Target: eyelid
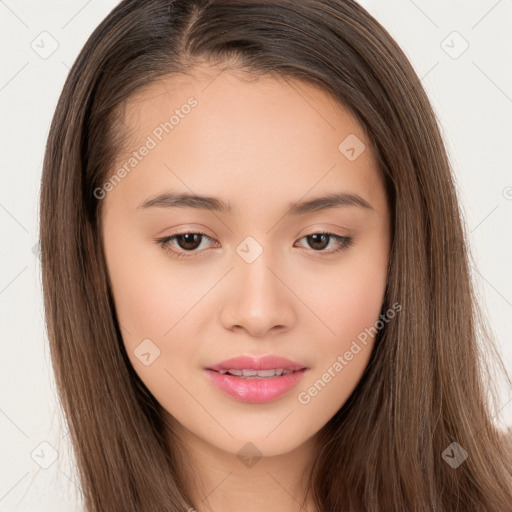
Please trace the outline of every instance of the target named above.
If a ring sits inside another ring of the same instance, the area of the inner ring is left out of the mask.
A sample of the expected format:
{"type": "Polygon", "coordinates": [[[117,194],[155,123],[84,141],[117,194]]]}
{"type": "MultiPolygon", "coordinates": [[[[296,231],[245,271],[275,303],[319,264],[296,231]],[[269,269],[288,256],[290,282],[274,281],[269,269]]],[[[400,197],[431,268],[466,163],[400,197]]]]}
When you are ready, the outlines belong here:
{"type": "Polygon", "coordinates": [[[334,234],[341,237],[349,237],[349,234],[343,235],[339,232],[342,231],[349,233],[351,231],[349,228],[335,224],[324,223],[320,222],[317,222],[304,227],[296,234],[296,237],[302,237],[313,234],[321,233],[325,233],[334,234]]]}

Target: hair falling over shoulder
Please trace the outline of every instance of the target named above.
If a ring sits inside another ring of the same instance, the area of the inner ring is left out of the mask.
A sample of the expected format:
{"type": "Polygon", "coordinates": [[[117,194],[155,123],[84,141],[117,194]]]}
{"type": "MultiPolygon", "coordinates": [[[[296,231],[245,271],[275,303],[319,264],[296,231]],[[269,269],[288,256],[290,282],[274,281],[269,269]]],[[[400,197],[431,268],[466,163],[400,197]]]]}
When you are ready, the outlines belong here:
{"type": "Polygon", "coordinates": [[[392,213],[393,240],[384,308],[399,301],[403,310],[380,331],[368,367],[350,398],[321,431],[322,444],[310,474],[310,490],[320,512],[395,512],[512,511],[512,450],[510,439],[495,426],[488,394],[492,365],[501,362],[478,306],[471,279],[469,249],[446,151],[432,107],[410,63],[387,31],[353,0],[124,0],[105,18],[90,37],[70,71],[55,112],[47,144],[42,179],[40,212],[43,291],[48,334],[59,394],[69,427],[87,512],[143,512],[186,511],[194,507],[178,461],[180,445],[170,430],[171,443],[167,443],[159,405],[137,376],[123,350],[100,237],[101,205],[93,191],[104,182],[123,134],[116,120],[123,103],[140,89],[169,74],[190,72],[198,63],[217,63],[257,75],[270,74],[302,80],[323,87],[353,113],[372,140],[386,184],[392,213]],[[455,469],[442,455],[456,442],[469,456],[455,469]]]}

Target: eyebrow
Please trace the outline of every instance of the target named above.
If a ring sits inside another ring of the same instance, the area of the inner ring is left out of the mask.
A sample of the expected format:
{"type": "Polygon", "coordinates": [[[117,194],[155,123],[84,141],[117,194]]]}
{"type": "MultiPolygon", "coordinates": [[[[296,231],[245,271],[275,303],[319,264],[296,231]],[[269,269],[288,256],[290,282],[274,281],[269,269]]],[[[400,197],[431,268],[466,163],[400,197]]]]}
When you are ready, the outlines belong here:
{"type": "MultiPolygon", "coordinates": [[[[232,213],[232,205],[214,197],[185,193],[165,192],[154,197],[146,199],[136,208],[150,208],[154,207],[171,208],[192,208],[223,213],[232,213]]],[[[365,200],[356,194],[343,192],[329,194],[309,200],[290,204],[288,210],[285,215],[290,215],[295,216],[327,209],[341,207],[357,207],[371,211],[375,211],[373,207],[365,200]]]]}

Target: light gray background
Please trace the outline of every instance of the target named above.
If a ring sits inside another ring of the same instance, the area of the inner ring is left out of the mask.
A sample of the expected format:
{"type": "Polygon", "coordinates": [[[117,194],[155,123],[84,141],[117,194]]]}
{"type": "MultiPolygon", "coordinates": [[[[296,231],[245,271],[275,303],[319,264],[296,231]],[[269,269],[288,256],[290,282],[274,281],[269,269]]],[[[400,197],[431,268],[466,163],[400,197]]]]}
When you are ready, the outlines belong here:
{"type": "MultiPolygon", "coordinates": [[[[2,186],[0,192],[1,259],[0,278],[0,313],[2,320],[0,420],[0,511],[57,512],[79,510],[77,481],[66,431],[58,408],[44,329],[40,280],[40,265],[34,247],[38,241],[38,212],[39,186],[45,141],[55,106],[69,68],[91,32],[116,4],[114,0],[24,1],[0,1],[0,38],[2,46],[0,86],[2,162],[2,186]]],[[[476,264],[475,279],[507,366],[512,368],[512,348],[509,322],[512,315],[512,173],[510,145],[512,141],[512,51],[512,0],[391,1],[363,0],[362,4],[383,24],[406,52],[428,92],[439,119],[451,158],[476,264]]],[[[512,392],[502,382],[501,403],[495,419],[501,423],[512,424],[512,392]]]]}

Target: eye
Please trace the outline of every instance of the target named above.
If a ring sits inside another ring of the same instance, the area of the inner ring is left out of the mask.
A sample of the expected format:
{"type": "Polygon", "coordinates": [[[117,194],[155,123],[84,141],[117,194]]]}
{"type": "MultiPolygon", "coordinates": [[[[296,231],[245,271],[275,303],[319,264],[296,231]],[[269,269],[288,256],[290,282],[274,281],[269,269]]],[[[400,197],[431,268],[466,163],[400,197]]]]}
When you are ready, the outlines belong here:
{"type": "MultiPolygon", "coordinates": [[[[156,239],[155,241],[165,250],[180,259],[185,258],[195,258],[198,252],[203,252],[197,250],[201,245],[202,241],[206,239],[215,242],[211,237],[201,232],[186,232],[156,239]]],[[[322,232],[308,235],[299,240],[306,239],[309,246],[316,252],[324,253],[329,255],[343,250],[349,247],[353,242],[353,238],[338,235],[331,233],[322,232]],[[325,252],[325,248],[329,246],[333,239],[336,243],[334,249],[325,252]]]]}
{"type": "Polygon", "coordinates": [[[307,242],[310,247],[314,249],[314,252],[322,252],[328,254],[336,253],[345,249],[352,245],[353,241],[352,237],[347,237],[325,232],[313,233],[302,238],[308,241],[307,242]],[[330,245],[329,244],[333,239],[336,243],[335,248],[328,251],[323,250],[330,245]]]}
{"type": "Polygon", "coordinates": [[[202,232],[186,232],[183,233],[156,239],[156,242],[163,248],[178,258],[192,258],[196,257],[196,250],[204,239],[212,241],[214,240],[202,232]],[[171,242],[176,242],[180,250],[176,250],[171,244],[171,242]]]}

